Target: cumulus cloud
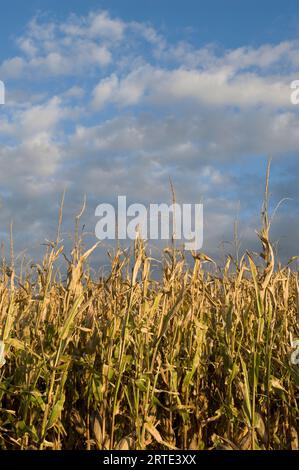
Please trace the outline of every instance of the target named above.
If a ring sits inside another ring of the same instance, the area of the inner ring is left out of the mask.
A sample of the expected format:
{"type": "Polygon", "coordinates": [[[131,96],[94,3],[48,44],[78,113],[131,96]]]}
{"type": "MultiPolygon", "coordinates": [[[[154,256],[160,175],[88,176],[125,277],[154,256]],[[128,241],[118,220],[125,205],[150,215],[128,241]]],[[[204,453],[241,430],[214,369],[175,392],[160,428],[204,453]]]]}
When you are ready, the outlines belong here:
{"type": "Polygon", "coordinates": [[[19,56],[5,60],[0,68],[1,77],[12,78],[31,77],[37,74],[41,76],[54,76],[78,74],[84,75],[86,68],[96,69],[108,66],[112,60],[112,55],[110,49],[116,41],[121,39],[124,27],[121,21],[111,19],[106,11],[98,14],[91,14],[86,18],[78,18],[73,15],[65,23],[51,22],[47,23],[36,17],[28,24],[25,35],[17,39],[17,43],[23,56],[19,56]]]}
{"type": "Polygon", "coordinates": [[[57,97],[53,97],[48,101],[41,104],[32,105],[20,110],[15,110],[9,120],[6,120],[6,124],[0,131],[14,137],[17,140],[21,141],[41,133],[47,133],[54,130],[62,119],[68,116],[69,111],[63,107],[61,99],[57,97]]]}
{"type": "Polygon", "coordinates": [[[163,104],[187,101],[204,105],[223,106],[237,106],[241,108],[246,108],[264,105],[277,107],[282,106],[291,107],[289,86],[291,81],[291,77],[275,77],[271,76],[261,77],[254,73],[239,73],[228,66],[204,71],[183,69],[167,70],[146,65],[131,72],[121,79],[114,74],[101,80],[93,91],[93,105],[99,109],[108,104],[113,103],[123,106],[129,106],[139,104],[144,98],[148,102],[153,102],[163,104]]]}

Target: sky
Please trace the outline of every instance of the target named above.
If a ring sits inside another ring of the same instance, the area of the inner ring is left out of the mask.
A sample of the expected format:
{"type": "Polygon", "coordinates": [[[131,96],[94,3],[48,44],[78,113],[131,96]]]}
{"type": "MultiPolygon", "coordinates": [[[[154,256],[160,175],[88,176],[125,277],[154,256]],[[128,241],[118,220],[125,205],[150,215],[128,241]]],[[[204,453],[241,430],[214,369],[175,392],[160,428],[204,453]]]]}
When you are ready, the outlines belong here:
{"type": "Polygon", "coordinates": [[[61,194],[66,190],[63,229],[66,245],[70,239],[75,217],[86,195],[87,207],[81,222],[92,243],[96,221],[94,208],[101,203],[115,203],[118,195],[126,195],[130,202],[152,203],[171,202],[169,178],[173,181],[178,203],[204,203],[204,252],[219,257],[223,250],[230,252],[235,220],[239,220],[239,235],[243,249],[258,249],[255,231],[258,227],[267,159],[272,156],[271,189],[271,210],[284,199],[273,219],[271,234],[281,260],[299,254],[297,243],[299,232],[298,197],[299,105],[291,104],[291,82],[299,78],[299,25],[298,4],[294,1],[255,1],[131,0],[87,1],[11,0],[1,2],[0,31],[0,78],[6,87],[6,103],[0,107],[0,237],[8,247],[9,224],[13,221],[15,250],[33,257],[40,251],[43,241],[54,237],[61,194]]]}

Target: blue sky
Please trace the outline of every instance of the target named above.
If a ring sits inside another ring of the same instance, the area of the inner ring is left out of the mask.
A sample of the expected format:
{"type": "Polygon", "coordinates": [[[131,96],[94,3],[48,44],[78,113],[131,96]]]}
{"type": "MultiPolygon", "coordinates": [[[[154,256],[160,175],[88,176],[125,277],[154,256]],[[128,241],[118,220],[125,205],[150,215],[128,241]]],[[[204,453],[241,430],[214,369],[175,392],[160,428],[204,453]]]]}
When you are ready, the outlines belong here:
{"type": "Polygon", "coordinates": [[[243,246],[256,248],[254,231],[258,225],[266,162],[269,155],[273,157],[271,196],[273,208],[283,197],[291,199],[282,206],[273,223],[273,239],[278,240],[282,258],[296,254],[299,230],[298,213],[298,184],[299,118],[298,107],[290,103],[290,82],[299,78],[299,18],[297,1],[250,1],[136,0],[82,1],[13,0],[1,3],[0,34],[0,79],[6,83],[6,104],[0,108],[0,200],[0,234],[7,241],[7,227],[13,218],[17,249],[32,253],[46,237],[51,237],[54,231],[60,194],[67,188],[64,234],[71,232],[74,216],[86,193],[88,203],[84,222],[91,233],[95,226],[94,209],[98,203],[115,201],[118,194],[126,194],[134,202],[169,202],[169,177],[173,179],[179,202],[205,202],[205,241],[203,249],[211,254],[218,254],[221,241],[232,240],[233,224],[237,216],[241,219],[241,235],[243,246]]]}
{"type": "Polygon", "coordinates": [[[226,47],[236,47],[244,45],[259,45],[265,42],[276,42],[297,37],[299,26],[298,2],[294,0],[271,0],[241,2],[237,0],[139,0],[74,0],[62,2],[58,0],[13,0],[2,2],[2,12],[0,21],[1,56],[5,57],[6,49],[10,51],[12,47],[10,39],[38,12],[47,13],[61,20],[67,15],[72,12],[82,16],[92,10],[106,9],[110,11],[112,16],[118,16],[127,21],[150,22],[160,28],[165,28],[169,37],[178,38],[189,30],[189,36],[198,46],[208,42],[218,42],[226,47]]]}

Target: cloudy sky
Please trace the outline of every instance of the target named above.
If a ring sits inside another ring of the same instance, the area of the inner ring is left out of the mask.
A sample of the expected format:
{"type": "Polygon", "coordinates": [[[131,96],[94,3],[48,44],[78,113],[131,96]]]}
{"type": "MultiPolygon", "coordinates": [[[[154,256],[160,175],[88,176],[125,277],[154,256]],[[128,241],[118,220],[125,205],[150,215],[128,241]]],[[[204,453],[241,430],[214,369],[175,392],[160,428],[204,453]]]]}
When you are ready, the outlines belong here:
{"type": "Polygon", "coordinates": [[[6,85],[6,104],[0,107],[0,238],[7,244],[9,223],[13,219],[15,244],[18,251],[26,249],[33,256],[45,239],[54,236],[61,193],[66,189],[63,232],[66,239],[72,230],[74,218],[86,193],[87,209],[83,221],[87,232],[93,232],[97,220],[94,215],[95,207],[102,202],[116,202],[117,195],[126,195],[130,202],[170,202],[169,176],[174,183],[178,202],[192,203],[203,202],[205,223],[203,250],[215,256],[221,251],[221,242],[232,241],[234,220],[240,219],[240,236],[243,248],[255,248],[255,231],[258,227],[267,157],[272,156],[271,201],[272,209],[282,198],[288,198],[276,214],[272,226],[272,238],[277,241],[281,258],[298,254],[299,216],[298,156],[299,152],[299,107],[290,102],[290,83],[299,78],[299,9],[296,1],[256,1],[218,0],[118,0],[101,1],[12,0],[1,2],[0,33],[0,78],[6,85]]]}

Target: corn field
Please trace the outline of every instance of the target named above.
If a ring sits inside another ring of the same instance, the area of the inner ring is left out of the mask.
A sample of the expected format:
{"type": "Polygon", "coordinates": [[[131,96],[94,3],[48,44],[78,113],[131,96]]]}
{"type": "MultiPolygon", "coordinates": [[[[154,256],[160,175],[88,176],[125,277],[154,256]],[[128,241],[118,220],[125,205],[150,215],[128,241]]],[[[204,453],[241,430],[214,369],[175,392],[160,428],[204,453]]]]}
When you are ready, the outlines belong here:
{"type": "Polygon", "coordinates": [[[0,449],[153,449],[298,449],[298,402],[299,366],[291,362],[292,342],[298,336],[299,282],[298,272],[287,266],[275,265],[274,252],[269,236],[270,222],[264,205],[261,228],[258,234],[262,247],[261,255],[246,252],[238,261],[228,254],[224,267],[220,267],[210,258],[202,253],[193,253],[193,264],[186,262],[184,252],[172,246],[163,252],[161,277],[157,281],[152,274],[152,260],[143,241],[137,237],[132,253],[117,248],[111,255],[109,274],[96,280],[91,276],[87,261],[97,245],[86,251],[77,236],[69,259],[66,255],[58,233],[57,240],[49,243],[42,263],[17,272],[11,255],[11,263],[2,260],[0,287],[0,332],[1,336],[0,403],[0,449]],[[57,267],[57,261],[64,257],[67,270],[66,281],[57,267]]]}

